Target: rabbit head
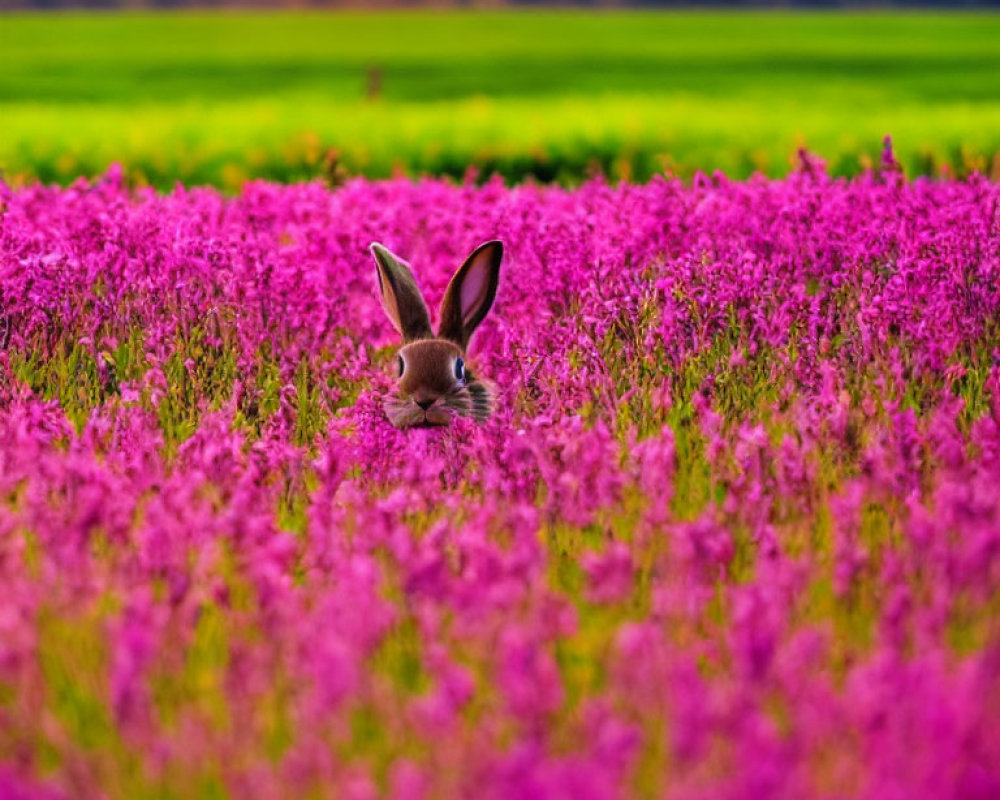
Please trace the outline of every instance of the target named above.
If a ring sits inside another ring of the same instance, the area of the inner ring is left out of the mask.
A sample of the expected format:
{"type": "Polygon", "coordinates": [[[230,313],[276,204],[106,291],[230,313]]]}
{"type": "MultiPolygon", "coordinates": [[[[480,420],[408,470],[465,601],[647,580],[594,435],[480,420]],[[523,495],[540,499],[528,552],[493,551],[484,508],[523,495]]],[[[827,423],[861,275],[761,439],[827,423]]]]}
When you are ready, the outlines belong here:
{"type": "Polygon", "coordinates": [[[371,250],[376,262],[379,292],[384,311],[404,341],[394,362],[398,377],[397,391],[383,404],[388,418],[397,428],[426,425],[448,425],[455,415],[482,420],[491,414],[493,393],[491,384],[474,377],[465,362],[469,340],[492,306],[496,295],[503,250],[500,241],[490,241],[476,248],[451,279],[442,300],[438,335],[433,334],[427,306],[408,265],[379,243],[372,243],[371,250]]]}

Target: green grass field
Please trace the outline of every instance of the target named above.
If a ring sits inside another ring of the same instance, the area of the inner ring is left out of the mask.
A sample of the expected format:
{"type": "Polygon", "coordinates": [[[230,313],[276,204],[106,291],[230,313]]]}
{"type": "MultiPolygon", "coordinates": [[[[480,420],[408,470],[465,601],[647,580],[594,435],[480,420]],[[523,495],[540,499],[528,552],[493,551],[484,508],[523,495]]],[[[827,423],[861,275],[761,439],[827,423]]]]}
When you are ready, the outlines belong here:
{"type": "Polygon", "coordinates": [[[909,14],[578,13],[554,12],[285,14],[231,13],[9,15],[0,17],[0,166],[14,182],[34,177],[64,182],[120,160],[134,179],[168,187],[175,180],[236,186],[247,177],[302,179],[330,172],[334,148],[341,173],[383,176],[397,171],[462,174],[471,162],[486,172],[571,182],[600,169],[613,177],[644,178],[665,168],[682,175],[719,168],[735,176],[784,173],[799,145],[823,154],[837,173],[853,173],[878,154],[883,136],[890,133],[907,171],[934,173],[946,163],[959,172],[976,168],[1000,175],[1000,16],[909,14]]]}

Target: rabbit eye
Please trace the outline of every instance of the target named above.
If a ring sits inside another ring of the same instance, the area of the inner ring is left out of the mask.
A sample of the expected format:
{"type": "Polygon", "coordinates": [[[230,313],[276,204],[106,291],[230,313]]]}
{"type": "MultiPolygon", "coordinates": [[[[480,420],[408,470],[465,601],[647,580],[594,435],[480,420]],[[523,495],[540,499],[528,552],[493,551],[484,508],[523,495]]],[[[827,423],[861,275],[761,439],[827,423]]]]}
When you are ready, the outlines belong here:
{"type": "Polygon", "coordinates": [[[401,355],[398,358],[398,368],[399,376],[402,377],[405,369],[405,363],[401,355]]]}
{"type": "Polygon", "coordinates": [[[462,358],[457,358],[455,364],[455,377],[460,381],[465,381],[466,377],[464,362],[462,358]]]}

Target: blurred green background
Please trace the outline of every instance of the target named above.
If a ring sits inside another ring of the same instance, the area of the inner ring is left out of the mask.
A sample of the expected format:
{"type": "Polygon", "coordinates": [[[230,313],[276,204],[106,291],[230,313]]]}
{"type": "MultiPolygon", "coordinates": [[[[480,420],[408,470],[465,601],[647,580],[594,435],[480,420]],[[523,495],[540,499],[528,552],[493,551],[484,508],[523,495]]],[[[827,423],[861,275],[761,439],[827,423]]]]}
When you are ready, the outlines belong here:
{"type": "Polygon", "coordinates": [[[10,14],[0,17],[0,166],[7,181],[69,181],[79,175],[96,175],[117,160],[136,184],[211,183],[233,190],[250,177],[289,180],[430,173],[463,176],[471,163],[480,173],[573,183],[599,172],[614,178],[644,179],[665,170],[687,177],[695,171],[721,169],[735,177],[786,173],[802,145],[823,156],[836,174],[853,174],[878,159],[883,135],[892,134],[899,159],[910,174],[979,170],[1000,176],[1000,15],[964,13],[602,12],[502,11],[284,13],[216,12],[69,14],[10,14]]]}

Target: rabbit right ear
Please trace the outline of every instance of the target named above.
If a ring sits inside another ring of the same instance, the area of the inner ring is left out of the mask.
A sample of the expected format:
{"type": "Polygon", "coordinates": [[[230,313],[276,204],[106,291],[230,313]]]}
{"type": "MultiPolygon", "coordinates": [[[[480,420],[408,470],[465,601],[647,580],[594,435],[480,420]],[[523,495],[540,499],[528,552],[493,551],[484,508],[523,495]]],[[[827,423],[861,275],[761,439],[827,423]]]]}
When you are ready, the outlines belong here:
{"type": "Polygon", "coordinates": [[[503,255],[503,247],[501,242],[494,240],[485,243],[476,248],[452,278],[445,292],[441,308],[440,337],[453,341],[465,350],[473,333],[488,313],[494,301],[498,287],[500,266],[503,255]]]}
{"type": "Polygon", "coordinates": [[[384,310],[397,331],[402,335],[404,342],[425,338],[432,338],[429,313],[426,305],[409,267],[390,251],[379,243],[371,243],[370,249],[376,262],[381,300],[384,310]]]}

